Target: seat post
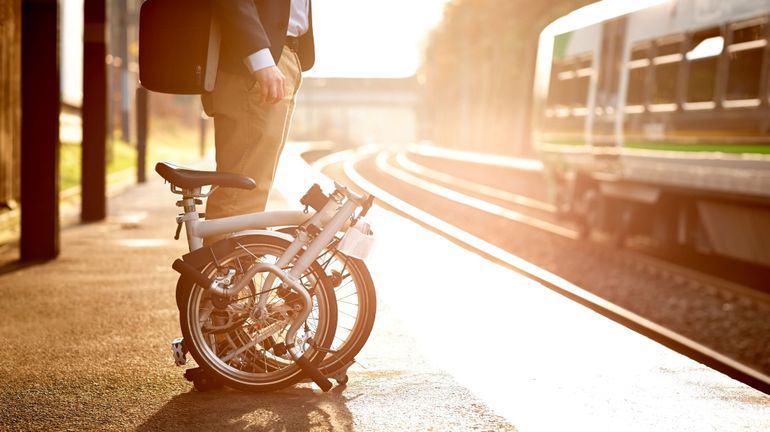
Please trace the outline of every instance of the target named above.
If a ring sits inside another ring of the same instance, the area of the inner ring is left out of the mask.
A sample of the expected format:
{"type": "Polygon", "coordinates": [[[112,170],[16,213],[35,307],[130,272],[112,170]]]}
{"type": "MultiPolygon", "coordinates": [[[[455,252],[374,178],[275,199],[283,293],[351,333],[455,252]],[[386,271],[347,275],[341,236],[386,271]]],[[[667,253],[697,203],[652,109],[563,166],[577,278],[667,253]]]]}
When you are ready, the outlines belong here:
{"type": "Polygon", "coordinates": [[[183,199],[177,202],[177,206],[183,207],[184,213],[197,213],[197,204],[202,204],[202,201],[196,197],[201,196],[201,188],[196,188],[194,189],[182,189],[182,195],[183,199]]]}
{"type": "Polygon", "coordinates": [[[196,228],[199,221],[203,215],[197,212],[197,207],[198,203],[202,205],[202,201],[199,197],[203,196],[200,188],[181,189],[182,199],[176,202],[177,206],[183,208],[183,212],[177,216],[177,224],[184,224],[188,245],[190,251],[200,248],[202,245],[202,239],[196,236],[196,228]]]}

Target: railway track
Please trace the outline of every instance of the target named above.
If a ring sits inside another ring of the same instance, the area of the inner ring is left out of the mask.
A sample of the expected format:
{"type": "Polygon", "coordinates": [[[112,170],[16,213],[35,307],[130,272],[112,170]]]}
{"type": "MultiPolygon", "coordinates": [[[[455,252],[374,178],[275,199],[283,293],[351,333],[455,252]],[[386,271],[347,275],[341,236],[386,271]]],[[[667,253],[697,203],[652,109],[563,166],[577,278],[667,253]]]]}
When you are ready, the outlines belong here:
{"type": "Polygon", "coordinates": [[[538,166],[536,162],[500,159],[472,161],[487,167],[492,172],[491,181],[480,182],[478,173],[450,168],[451,164],[462,164],[461,155],[431,155],[414,147],[407,151],[391,153],[370,151],[352,157],[350,153],[332,155],[317,161],[316,166],[335,179],[355,185],[375,194],[380,202],[423,225],[473,249],[614,320],[667,346],[764,392],[770,394],[770,328],[765,318],[770,311],[770,295],[633,251],[619,250],[579,240],[577,229],[557,219],[553,207],[545,201],[542,188],[537,189],[538,166]]]}

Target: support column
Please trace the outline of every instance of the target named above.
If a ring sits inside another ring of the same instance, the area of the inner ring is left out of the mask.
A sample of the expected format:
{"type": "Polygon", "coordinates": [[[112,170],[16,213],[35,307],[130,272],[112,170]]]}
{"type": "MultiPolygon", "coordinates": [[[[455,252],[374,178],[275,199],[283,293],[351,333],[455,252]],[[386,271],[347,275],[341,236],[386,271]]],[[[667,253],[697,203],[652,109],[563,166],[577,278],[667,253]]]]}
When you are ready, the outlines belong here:
{"type": "Polygon", "coordinates": [[[59,255],[59,178],[58,174],[59,144],[60,80],[58,62],[58,0],[22,0],[21,104],[22,108],[21,129],[21,220],[20,257],[22,261],[31,261],[53,259],[59,255]]]}
{"type": "Polygon", "coordinates": [[[149,91],[140,86],[136,90],[136,94],[135,98],[136,104],[136,112],[137,164],[137,183],[146,183],[146,163],[148,126],[148,107],[149,91]]]}
{"type": "Polygon", "coordinates": [[[106,217],[106,152],[107,106],[106,39],[106,7],[105,0],[84,0],[84,7],[83,93],[82,112],[83,135],[82,148],[82,172],[81,183],[82,197],[81,220],[86,223],[102,220],[106,217]]]}
{"type": "Polygon", "coordinates": [[[118,80],[120,88],[120,123],[122,140],[128,143],[132,143],[130,128],[130,118],[131,98],[129,80],[129,71],[128,36],[129,26],[127,4],[127,0],[114,0],[110,8],[111,13],[114,12],[114,20],[111,14],[111,22],[117,22],[118,26],[117,30],[117,49],[113,50],[120,59],[120,65],[118,69],[118,80]]]}

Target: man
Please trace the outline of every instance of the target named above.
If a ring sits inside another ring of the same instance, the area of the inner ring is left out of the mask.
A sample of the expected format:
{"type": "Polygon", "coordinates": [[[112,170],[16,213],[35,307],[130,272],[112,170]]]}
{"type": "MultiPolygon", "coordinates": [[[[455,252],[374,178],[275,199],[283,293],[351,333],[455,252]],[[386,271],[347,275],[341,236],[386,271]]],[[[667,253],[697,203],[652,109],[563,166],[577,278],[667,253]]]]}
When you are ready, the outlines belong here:
{"type": "Polygon", "coordinates": [[[275,173],[278,160],[287,136],[294,106],[294,99],[301,82],[301,73],[314,65],[314,53],[310,0],[216,0],[212,2],[214,17],[218,20],[221,33],[218,70],[213,91],[202,96],[204,110],[214,118],[217,170],[242,174],[254,178],[257,184],[256,190],[247,191],[229,188],[219,188],[207,199],[206,218],[216,218],[264,210],[275,173]]]}

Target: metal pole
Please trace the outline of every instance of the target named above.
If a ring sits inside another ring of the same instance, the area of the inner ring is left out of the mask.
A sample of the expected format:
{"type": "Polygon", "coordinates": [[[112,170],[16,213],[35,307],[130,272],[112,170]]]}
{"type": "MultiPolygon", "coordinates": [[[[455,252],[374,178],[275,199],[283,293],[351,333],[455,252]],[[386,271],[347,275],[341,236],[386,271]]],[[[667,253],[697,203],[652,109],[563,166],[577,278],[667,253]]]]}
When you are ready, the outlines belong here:
{"type": "Polygon", "coordinates": [[[129,88],[129,71],[128,67],[130,61],[128,51],[128,33],[129,29],[127,4],[127,0],[115,0],[114,6],[117,17],[118,24],[117,33],[117,54],[120,59],[120,65],[118,69],[119,76],[120,96],[120,112],[121,134],[123,140],[127,143],[131,143],[130,128],[130,116],[131,96],[129,88]]]}
{"type": "Polygon", "coordinates": [[[136,117],[137,161],[137,183],[146,183],[146,156],[147,146],[148,124],[148,107],[149,91],[140,86],[136,90],[136,117]]]}
{"type": "Polygon", "coordinates": [[[20,257],[22,261],[29,261],[53,259],[59,255],[59,178],[58,174],[59,144],[60,79],[58,65],[58,0],[24,0],[22,4],[21,100],[21,218],[20,257]]]}

